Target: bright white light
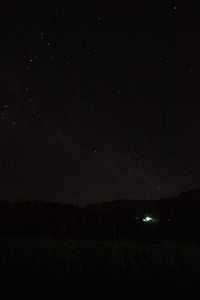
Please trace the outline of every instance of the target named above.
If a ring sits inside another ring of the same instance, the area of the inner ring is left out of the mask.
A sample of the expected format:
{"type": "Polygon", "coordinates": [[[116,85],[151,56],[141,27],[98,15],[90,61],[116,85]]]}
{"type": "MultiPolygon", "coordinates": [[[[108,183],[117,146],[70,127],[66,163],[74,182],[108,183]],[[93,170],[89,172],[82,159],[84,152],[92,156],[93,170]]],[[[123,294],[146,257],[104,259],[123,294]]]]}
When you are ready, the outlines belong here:
{"type": "Polygon", "coordinates": [[[145,222],[150,222],[154,220],[152,218],[147,216],[147,217],[142,220],[145,222]]]}

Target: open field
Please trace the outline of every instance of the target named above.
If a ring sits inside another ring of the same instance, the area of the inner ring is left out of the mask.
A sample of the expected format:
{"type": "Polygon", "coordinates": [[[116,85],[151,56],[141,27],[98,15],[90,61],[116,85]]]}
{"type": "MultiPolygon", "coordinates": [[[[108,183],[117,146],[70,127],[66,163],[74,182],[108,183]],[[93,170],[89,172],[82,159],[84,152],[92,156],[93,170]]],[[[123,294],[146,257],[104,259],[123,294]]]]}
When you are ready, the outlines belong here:
{"type": "Polygon", "coordinates": [[[154,243],[148,242],[138,242],[134,243],[126,242],[100,242],[67,240],[55,238],[15,236],[17,237],[0,237],[0,266],[1,288],[8,295],[3,299],[11,299],[12,296],[29,299],[66,299],[67,295],[72,295],[77,298],[84,294],[94,299],[103,299],[113,297],[118,297],[121,299],[131,299],[132,295],[137,295],[141,297],[153,295],[155,299],[164,299],[171,298],[180,293],[191,295],[191,293],[197,290],[200,282],[200,244],[189,242],[160,242],[154,243]]]}

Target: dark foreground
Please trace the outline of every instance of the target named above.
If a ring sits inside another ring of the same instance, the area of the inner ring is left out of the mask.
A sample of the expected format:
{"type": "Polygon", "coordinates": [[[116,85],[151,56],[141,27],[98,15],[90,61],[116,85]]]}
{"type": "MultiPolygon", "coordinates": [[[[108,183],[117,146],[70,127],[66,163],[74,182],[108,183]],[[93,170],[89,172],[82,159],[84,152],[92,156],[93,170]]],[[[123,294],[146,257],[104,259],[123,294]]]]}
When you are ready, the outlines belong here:
{"type": "Polygon", "coordinates": [[[2,299],[56,299],[81,299],[85,296],[90,299],[141,299],[153,297],[153,299],[178,299],[183,296],[193,297],[199,291],[200,281],[200,244],[191,242],[131,242],[108,242],[74,241],[56,238],[30,237],[16,236],[18,237],[0,237],[0,286],[2,299]]]}

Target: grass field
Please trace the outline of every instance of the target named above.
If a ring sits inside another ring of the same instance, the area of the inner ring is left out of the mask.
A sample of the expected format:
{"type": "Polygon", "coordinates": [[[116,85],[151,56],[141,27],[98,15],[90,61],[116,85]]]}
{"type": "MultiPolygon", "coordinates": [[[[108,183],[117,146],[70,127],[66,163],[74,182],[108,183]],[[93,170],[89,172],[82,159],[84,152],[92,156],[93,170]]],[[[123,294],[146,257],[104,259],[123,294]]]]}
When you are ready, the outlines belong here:
{"type": "Polygon", "coordinates": [[[197,290],[200,283],[200,244],[189,242],[156,242],[158,243],[142,242],[131,243],[125,241],[116,243],[112,242],[77,241],[54,238],[16,236],[18,237],[0,237],[0,269],[1,291],[5,293],[4,299],[12,299],[13,295],[26,299],[67,299],[68,296],[81,300],[83,295],[95,299],[104,299],[113,297],[123,299],[132,299],[133,295],[141,298],[154,296],[154,299],[167,299],[186,294],[190,296],[197,290]]]}

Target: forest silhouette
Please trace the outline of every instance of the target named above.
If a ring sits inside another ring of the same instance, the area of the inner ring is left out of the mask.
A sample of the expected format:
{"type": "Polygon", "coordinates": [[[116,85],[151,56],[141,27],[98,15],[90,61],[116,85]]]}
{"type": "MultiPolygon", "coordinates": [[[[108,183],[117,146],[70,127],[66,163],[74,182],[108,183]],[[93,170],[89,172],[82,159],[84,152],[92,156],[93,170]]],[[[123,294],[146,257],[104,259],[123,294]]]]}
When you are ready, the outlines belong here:
{"type": "Polygon", "coordinates": [[[16,201],[0,200],[0,230],[2,234],[16,234],[21,233],[26,234],[49,235],[62,236],[66,238],[89,239],[103,240],[104,239],[128,239],[132,240],[137,239],[175,239],[179,238],[188,239],[199,239],[199,235],[198,226],[200,214],[200,205],[199,200],[200,194],[200,190],[196,190],[182,193],[178,196],[173,198],[157,200],[128,200],[124,199],[107,202],[92,204],[88,204],[83,207],[79,207],[72,204],[65,204],[57,202],[48,202],[36,201],[32,202],[19,199],[16,201]],[[156,222],[143,223],[143,219],[147,216],[154,218],[156,222]]]}

